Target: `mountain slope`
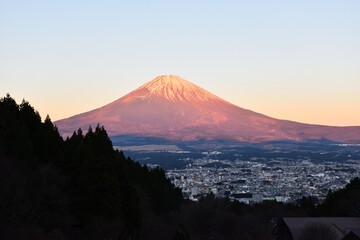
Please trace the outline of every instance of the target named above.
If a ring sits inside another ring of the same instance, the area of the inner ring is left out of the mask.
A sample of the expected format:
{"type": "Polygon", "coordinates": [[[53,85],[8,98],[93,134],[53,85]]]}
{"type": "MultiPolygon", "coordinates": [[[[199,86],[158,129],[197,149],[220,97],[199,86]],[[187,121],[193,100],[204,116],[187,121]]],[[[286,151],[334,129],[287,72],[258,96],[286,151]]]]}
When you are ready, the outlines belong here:
{"type": "Polygon", "coordinates": [[[179,77],[171,75],[165,75],[156,78],[121,98],[109,104],[97,109],[55,122],[63,135],[68,135],[78,128],[87,129],[89,125],[94,126],[98,123],[104,125],[110,136],[128,134],[158,137],[182,141],[202,139],[210,140],[215,139],[224,139],[241,141],[258,142],[277,140],[289,140],[302,141],[310,139],[319,139],[324,138],[335,141],[351,143],[360,142],[360,127],[335,127],[306,124],[272,118],[234,105],[179,77]]]}

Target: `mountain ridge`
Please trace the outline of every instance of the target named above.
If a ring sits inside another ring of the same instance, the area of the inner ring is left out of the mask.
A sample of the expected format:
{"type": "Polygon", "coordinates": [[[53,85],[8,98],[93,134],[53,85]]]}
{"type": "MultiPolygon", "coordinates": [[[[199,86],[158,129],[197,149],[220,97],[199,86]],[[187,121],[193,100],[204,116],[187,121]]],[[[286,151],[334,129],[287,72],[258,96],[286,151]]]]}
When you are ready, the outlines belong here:
{"type": "Polygon", "coordinates": [[[340,142],[353,143],[360,143],[360,127],[342,127],[308,124],[297,122],[277,119],[246,109],[242,108],[224,100],[200,87],[177,76],[171,75],[161,75],[122,97],[102,107],[55,122],[63,136],[69,135],[79,127],[87,129],[89,125],[95,126],[99,123],[105,126],[110,136],[129,134],[165,138],[170,140],[185,141],[200,139],[207,140],[221,139],[254,142],[263,142],[277,140],[284,140],[303,141],[311,139],[319,139],[323,138],[340,142]]]}

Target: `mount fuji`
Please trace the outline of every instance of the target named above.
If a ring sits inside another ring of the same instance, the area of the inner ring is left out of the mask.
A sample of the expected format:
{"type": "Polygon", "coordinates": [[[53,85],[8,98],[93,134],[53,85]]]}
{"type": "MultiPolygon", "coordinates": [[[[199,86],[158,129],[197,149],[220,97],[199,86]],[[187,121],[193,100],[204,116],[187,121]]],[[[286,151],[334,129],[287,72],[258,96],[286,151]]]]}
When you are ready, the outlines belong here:
{"type": "Polygon", "coordinates": [[[125,135],[131,135],[162,138],[175,141],[214,140],[226,140],[250,142],[254,143],[281,140],[303,141],[315,139],[326,139],[339,142],[350,143],[360,143],[360,126],[340,127],[306,124],[297,122],[277,119],[236,106],[222,99],[194,84],[174,75],[159,76],[119,99],[100,108],[73,116],[69,118],[57,121],[55,123],[63,136],[67,136],[79,128],[86,130],[90,125],[95,126],[99,123],[104,126],[110,136],[125,135]]]}

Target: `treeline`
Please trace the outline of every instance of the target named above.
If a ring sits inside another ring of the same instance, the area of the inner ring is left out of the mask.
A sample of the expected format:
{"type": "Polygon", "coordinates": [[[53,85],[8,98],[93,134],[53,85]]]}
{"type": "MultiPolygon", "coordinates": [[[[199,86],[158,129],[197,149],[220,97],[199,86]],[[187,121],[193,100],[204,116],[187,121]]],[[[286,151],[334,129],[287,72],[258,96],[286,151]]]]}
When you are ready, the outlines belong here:
{"type": "Polygon", "coordinates": [[[197,202],[193,202],[183,199],[180,189],[176,188],[166,177],[164,171],[158,168],[150,170],[127,157],[121,152],[114,150],[111,141],[102,125],[87,129],[85,133],[80,129],[64,141],[48,116],[42,123],[39,113],[25,100],[19,105],[8,95],[0,100],[0,239],[62,239],[66,240],[79,239],[215,239],[274,239],[272,232],[277,220],[282,217],[300,217],[325,216],[360,217],[360,180],[356,177],[343,189],[333,192],[329,191],[325,202],[315,206],[313,197],[304,197],[294,204],[286,204],[269,201],[252,205],[248,205],[224,198],[216,198],[211,194],[197,202]]]}
{"type": "Polygon", "coordinates": [[[115,235],[125,238],[135,237],[142,224],[142,214],[139,199],[139,195],[146,200],[144,211],[150,211],[158,214],[162,214],[177,210],[183,200],[181,190],[177,188],[166,178],[163,170],[158,168],[151,170],[125,157],[123,153],[113,149],[112,144],[104,128],[98,125],[95,129],[88,128],[86,134],[80,129],[64,141],[60,135],[57,128],[51,121],[48,115],[43,123],[39,114],[28,102],[24,101],[19,105],[8,95],[0,100],[0,221],[1,239],[17,239],[35,234],[46,236],[53,235],[65,236],[69,234],[69,239],[80,239],[88,237],[101,238],[111,237],[115,235]]]}

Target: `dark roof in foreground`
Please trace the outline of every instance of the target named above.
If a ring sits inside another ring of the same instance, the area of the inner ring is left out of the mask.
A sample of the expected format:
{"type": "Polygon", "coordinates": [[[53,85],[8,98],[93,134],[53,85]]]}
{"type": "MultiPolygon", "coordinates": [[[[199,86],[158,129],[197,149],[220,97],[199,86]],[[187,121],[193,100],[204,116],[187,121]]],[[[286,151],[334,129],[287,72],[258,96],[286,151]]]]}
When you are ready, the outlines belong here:
{"type": "Polygon", "coordinates": [[[286,224],[291,232],[294,240],[299,240],[304,232],[308,227],[314,226],[318,226],[330,229],[334,234],[334,239],[339,240],[343,239],[345,236],[351,232],[360,237],[360,218],[350,217],[286,217],[282,219],[286,224]]]}

